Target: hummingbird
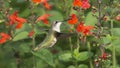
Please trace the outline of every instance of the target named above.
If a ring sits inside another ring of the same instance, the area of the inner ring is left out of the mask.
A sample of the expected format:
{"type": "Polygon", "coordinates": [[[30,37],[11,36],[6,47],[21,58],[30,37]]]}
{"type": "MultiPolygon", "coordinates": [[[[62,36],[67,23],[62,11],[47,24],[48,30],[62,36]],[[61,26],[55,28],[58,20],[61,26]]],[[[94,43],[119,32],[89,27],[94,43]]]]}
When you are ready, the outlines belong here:
{"type": "Polygon", "coordinates": [[[37,46],[33,49],[33,51],[37,51],[43,49],[41,48],[45,48],[52,47],[54,44],[55,46],[55,44],[57,41],[57,36],[60,36],[61,35],[60,31],[61,33],[60,28],[60,27],[63,22],[59,21],[54,21],[51,28],[50,28],[48,33],[46,37],[43,41],[44,42],[42,42],[37,46]]]}

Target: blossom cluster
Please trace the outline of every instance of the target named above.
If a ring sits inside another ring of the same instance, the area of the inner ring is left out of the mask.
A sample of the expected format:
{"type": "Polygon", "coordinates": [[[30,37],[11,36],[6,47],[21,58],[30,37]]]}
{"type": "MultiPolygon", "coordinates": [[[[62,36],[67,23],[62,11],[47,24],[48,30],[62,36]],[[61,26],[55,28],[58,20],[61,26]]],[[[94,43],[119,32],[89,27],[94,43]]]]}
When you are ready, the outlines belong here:
{"type": "Polygon", "coordinates": [[[90,8],[90,4],[88,0],[74,0],[73,5],[73,6],[77,7],[75,6],[80,7],[83,9],[86,9],[90,8]]]}

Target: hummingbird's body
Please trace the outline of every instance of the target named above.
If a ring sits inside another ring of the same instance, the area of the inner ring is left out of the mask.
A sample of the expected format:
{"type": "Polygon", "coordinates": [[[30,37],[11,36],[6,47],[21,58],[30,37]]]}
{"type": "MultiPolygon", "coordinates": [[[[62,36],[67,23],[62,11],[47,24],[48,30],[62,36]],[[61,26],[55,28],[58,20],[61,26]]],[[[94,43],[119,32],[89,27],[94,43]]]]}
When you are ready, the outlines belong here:
{"type": "Polygon", "coordinates": [[[57,37],[57,35],[55,34],[60,33],[60,26],[62,22],[57,22],[57,21],[53,23],[52,26],[52,27],[49,31],[46,37],[43,41],[44,42],[41,42],[38,46],[34,48],[34,52],[35,51],[39,50],[43,48],[52,47],[57,41],[56,35],[57,37]]]}

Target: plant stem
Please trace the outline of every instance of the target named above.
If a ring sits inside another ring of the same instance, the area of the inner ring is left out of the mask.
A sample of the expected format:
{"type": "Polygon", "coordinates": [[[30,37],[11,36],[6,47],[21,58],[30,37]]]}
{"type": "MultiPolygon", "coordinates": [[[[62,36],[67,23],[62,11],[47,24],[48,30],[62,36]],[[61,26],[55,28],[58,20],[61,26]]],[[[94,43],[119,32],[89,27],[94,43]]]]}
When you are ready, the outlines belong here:
{"type": "Polygon", "coordinates": [[[98,0],[98,13],[99,11],[98,23],[99,28],[101,28],[101,0],[98,0]]]}
{"type": "MultiPolygon", "coordinates": [[[[80,45],[78,44],[80,43],[79,40],[79,34],[77,34],[77,51],[79,52],[80,45]]],[[[78,68],[78,63],[76,59],[75,62],[75,67],[78,68]]]]}
{"type": "MultiPolygon", "coordinates": [[[[34,19],[35,19],[34,16],[35,18],[34,13],[33,9],[34,11],[34,5],[32,1],[31,3],[31,0],[29,0],[30,2],[31,10],[32,17],[31,18],[31,22],[30,22],[32,26],[32,30],[34,31],[34,26],[35,22],[34,19]]],[[[33,68],[37,68],[36,58],[33,54],[33,68]]],[[[33,36],[32,39],[32,49],[36,48],[35,47],[35,36],[33,36]]]]}
{"type": "MultiPolygon", "coordinates": [[[[116,68],[116,55],[115,50],[115,46],[113,44],[112,49],[112,58],[113,64],[113,68],[116,68]]],[[[111,18],[111,37],[113,35],[112,31],[113,27],[113,20],[111,18]]]]}
{"type": "MultiPolygon", "coordinates": [[[[37,65],[35,56],[33,56],[33,68],[37,68],[37,65]]],[[[35,48],[35,37],[32,38],[32,42],[33,44],[32,43],[33,47],[31,48],[35,48]]]]}
{"type": "Polygon", "coordinates": [[[110,23],[111,29],[111,37],[113,35],[112,31],[113,27],[113,20],[111,20],[111,25],[110,23]]]}
{"type": "Polygon", "coordinates": [[[116,68],[116,57],[115,50],[115,46],[113,46],[112,51],[113,58],[112,56],[113,62],[113,68],[116,68]]]}
{"type": "Polygon", "coordinates": [[[79,39],[79,34],[77,34],[77,44],[78,52],[80,47],[79,42],[80,44],[79,39]]]}
{"type": "MultiPolygon", "coordinates": [[[[89,54],[91,51],[91,47],[89,42],[87,43],[88,49],[89,54]]],[[[89,65],[90,63],[90,68],[93,68],[92,59],[90,57],[89,65]]]]}
{"type": "MultiPolygon", "coordinates": [[[[72,55],[72,59],[73,57],[73,47],[71,38],[70,36],[69,40],[71,53],[72,55]]],[[[78,67],[77,60],[73,60],[74,64],[75,62],[75,67],[77,68],[78,67]]]]}
{"type": "Polygon", "coordinates": [[[73,47],[71,39],[71,36],[69,39],[69,42],[71,53],[73,52],[73,47]]]}

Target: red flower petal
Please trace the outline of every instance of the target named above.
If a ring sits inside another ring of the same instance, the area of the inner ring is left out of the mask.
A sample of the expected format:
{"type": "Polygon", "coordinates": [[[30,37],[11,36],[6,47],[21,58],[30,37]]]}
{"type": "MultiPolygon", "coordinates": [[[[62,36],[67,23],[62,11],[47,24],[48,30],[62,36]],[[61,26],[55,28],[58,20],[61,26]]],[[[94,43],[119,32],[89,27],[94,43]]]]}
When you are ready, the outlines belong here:
{"type": "Polygon", "coordinates": [[[48,1],[46,0],[41,0],[42,3],[43,1],[43,3],[48,1]]]}
{"type": "Polygon", "coordinates": [[[0,36],[5,38],[6,39],[10,39],[10,36],[7,34],[2,32],[1,34],[0,32],[0,36]]]}
{"type": "Polygon", "coordinates": [[[16,23],[14,21],[10,21],[9,23],[10,25],[14,25],[16,23]]]}
{"type": "Polygon", "coordinates": [[[26,19],[18,17],[15,19],[17,22],[25,23],[23,22],[27,22],[26,19]]]}
{"type": "Polygon", "coordinates": [[[6,42],[6,39],[5,38],[1,38],[0,40],[0,44],[2,44],[6,42]]]}
{"type": "Polygon", "coordinates": [[[51,5],[46,2],[44,2],[44,5],[46,9],[50,10],[51,9],[51,5]]]}
{"type": "Polygon", "coordinates": [[[7,34],[3,32],[1,33],[0,34],[1,38],[0,39],[0,44],[5,43],[7,39],[8,41],[11,37],[7,34]]]}
{"type": "Polygon", "coordinates": [[[28,35],[31,39],[32,37],[35,33],[33,29],[29,34],[30,35],[28,35]]]}
{"type": "Polygon", "coordinates": [[[19,13],[16,11],[11,15],[9,17],[10,21],[13,21],[13,23],[18,16],[17,14],[19,13]]]}
{"type": "Polygon", "coordinates": [[[78,7],[82,6],[82,1],[80,0],[74,0],[73,4],[74,6],[78,6],[78,7]]]}
{"type": "Polygon", "coordinates": [[[82,21],[79,25],[78,23],[77,30],[76,28],[77,32],[83,32],[85,28],[84,25],[84,23],[82,21]]]}
{"type": "Polygon", "coordinates": [[[42,1],[40,0],[31,0],[35,3],[40,3],[42,1]]]}
{"type": "Polygon", "coordinates": [[[45,14],[39,17],[38,18],[36,21],[39,21],[47,19],[50,15],[51,14],[45,14]]]}
{"type": "Polygon", "coordinates": [[[46,24],[50,23],[48,21],[48,17],[51,15],[49,14],[45,14],[39,17],[38,18],[36,21],[41,21],[41,20],[46,24]]]}
{"type": "Polygon", "coordinates": [[[42,21],[46,24],[49,24],[48,20],[46,19],[42,21]]]}
{"type": "Polygon", "coordinates": [[[78,21],[78,19],[76,15],[74,14],[73,13],[70,20],[68,20],[69,25],[70,24],[74,24],[73,25],[77,23],[78,21]]]}
{"type": "Polygon", "coordinates": [[[78,23],[77,29],[76,27],[77,32],[82,32],[84,36],[89,35],[87,34],[92,34],[90,31],[95,27],[91,26],[85,26],[83,22],[82,21],[79,25],[78,23]]]}
{"type": "Polygon", "coordinates": [[[21,22],[17,24],[16,28],[18,29],[22,28],[23,22],[22,24],[21,22]]]}
{"type": "Polygon", "coordinates": [[[90,4],[89,3],[87,0],[85,0],[81,3],[83,3],[82,6],[83,9],[87,9],[90,8],[90,4]]]}
{"type": "Polygon", "coordinates": [[[107,57],[107,53],[103,53],[102,58],[102,59],[106,59],[107,57]]]}

